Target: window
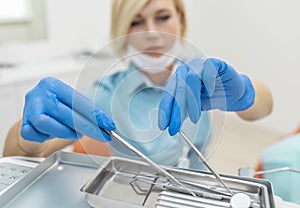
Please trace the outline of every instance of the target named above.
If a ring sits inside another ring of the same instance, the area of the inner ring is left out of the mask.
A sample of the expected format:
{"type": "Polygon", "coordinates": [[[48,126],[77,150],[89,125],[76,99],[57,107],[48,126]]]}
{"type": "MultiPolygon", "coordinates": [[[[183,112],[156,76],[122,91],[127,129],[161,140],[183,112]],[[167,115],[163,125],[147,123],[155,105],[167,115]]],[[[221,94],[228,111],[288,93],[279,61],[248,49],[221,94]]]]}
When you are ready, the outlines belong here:
{"type": "Polygon", "coordinates": [[[0,0],[0,22],[4,23],[8,22],[7,23],[11,22],[29,20],[31,15],[31,5],[29,0],[0,0]]]}
{"type": "Polygon", "coordinates": [[[44,39],[46,38],[45,11],[45,0],[0,0],[0,44],[4,44],[12,42],[25,42],[44,39]]]}

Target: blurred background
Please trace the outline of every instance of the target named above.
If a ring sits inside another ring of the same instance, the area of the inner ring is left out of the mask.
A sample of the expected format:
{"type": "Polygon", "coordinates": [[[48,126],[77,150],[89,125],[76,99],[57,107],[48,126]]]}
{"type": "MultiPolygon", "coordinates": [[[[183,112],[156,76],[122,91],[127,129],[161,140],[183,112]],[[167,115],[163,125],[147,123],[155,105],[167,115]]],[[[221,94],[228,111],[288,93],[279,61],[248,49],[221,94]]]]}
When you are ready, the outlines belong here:
{"type": "MultiPolygon", "coordinates": [[[[294,130],[300,122],[300,97],[297,92],[300,88],[298,62],[300,58],[300,11],[300,0],[256,0],[248,1],[228,0],[224,1],[216,0],[185,0],[188,17],[188,33],[187,40],[193,43],[205,54],[209,57],[217,57],[226,61],[239,71],[266,84],[272,90],[274,101],[274,108],[271,115],[261,120],[254,122],[247,122],[239,120],[234,113],[226,113],[226,122],[219,147],[214,149],[211,159],[220,171],[234,172],[237,167],[252,165],[258,160],[262,149],[283,135],[294,130]],[[226,159],[233,161],[232,166],[223,163],[226,159]],[[237,145],[241,153],[237,154],[237,145]]],[[[110,0],[0,0],[0,145],[1,152],[8,128],[21,117],[25,93],[35,85],[44,76],[55,76],[74,86],[89,54],[109,43],[110,11],[110,0]]],[[[90,85],[94,79],[91,75],[91,79],[84,79],[90,85]]]]}

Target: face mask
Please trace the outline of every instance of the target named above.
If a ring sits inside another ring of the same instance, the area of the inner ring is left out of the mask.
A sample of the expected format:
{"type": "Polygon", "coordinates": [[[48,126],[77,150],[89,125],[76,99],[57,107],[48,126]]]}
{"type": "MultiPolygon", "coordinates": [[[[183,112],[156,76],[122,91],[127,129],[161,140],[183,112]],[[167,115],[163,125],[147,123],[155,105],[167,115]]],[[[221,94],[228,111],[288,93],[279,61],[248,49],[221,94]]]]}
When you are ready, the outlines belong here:
{"type": "Polygon", "coordinates": [[[181,44],[180,40],[176,40],[172,48],[168,51],[163,54],[159,57],[153,57],[144,54],[139,51],[132,46],[128,44],[128,50],[127,54],[130,61],[131,61],[142,71],[153,74],[163,72],[168,67],[177,59],[180,54],[181,48],[181,44]]]}

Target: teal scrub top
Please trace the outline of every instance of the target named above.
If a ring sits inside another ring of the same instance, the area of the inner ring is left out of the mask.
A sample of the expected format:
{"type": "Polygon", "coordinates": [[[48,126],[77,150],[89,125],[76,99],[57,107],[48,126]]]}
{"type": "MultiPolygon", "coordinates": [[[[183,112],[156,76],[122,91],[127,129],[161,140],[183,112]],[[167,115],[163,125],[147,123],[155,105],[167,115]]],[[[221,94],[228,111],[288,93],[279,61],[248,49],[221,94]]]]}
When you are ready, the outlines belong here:
{"type": "MultiPolygon", "coordinates": [[[[127,70],[120,71],[105,77],[95,83],[92,90],[87,93],[88,97],[98,106],[111,116],[116,125],[116,132],[153,161],[159,164],[169,166],[177,166],[186,156],[189,160],[189,168],[196,169],[203,169],[203,164],[199,161],[197,157],[188,147],[179,134],[170,137],[167,130],[162,132],[158,127],[158,108],[161,98],[163,90],[162,86],[150,86],[146,84],[146,79],[142,73],[131,63],[127,70]]],[[[197,124],[193,124],[189,119],[185,119],[182,128],[183,130],[203,154],[205,154],[205,146],[208,146],[210,135],[210,120],[207,112],[202,112],[201,118],[197,124]]],[[[111,145],[111,151],[112,155],[117,156],[138,159],[136,155],[112,138],[111,145]]]]}
{"type": "MultiPolygon", "coordinates": [[[[296,134],[282,140],[270,146],[263,151],[262,158],[263,166],[265,171],[270,170],[283,168],[287,167],[296,170],[300,170],[300,162],[299,158],[300,152],[300,134],[296,134]]],[[[272,182],[275,194],[279,196],[284,200],[300,204],[300,194],[299,190],[300,184],[300,177],[299,173],[290,171],[280,171],[278,172],[272,172],[264,174],[264,178],[272,182]]]]}

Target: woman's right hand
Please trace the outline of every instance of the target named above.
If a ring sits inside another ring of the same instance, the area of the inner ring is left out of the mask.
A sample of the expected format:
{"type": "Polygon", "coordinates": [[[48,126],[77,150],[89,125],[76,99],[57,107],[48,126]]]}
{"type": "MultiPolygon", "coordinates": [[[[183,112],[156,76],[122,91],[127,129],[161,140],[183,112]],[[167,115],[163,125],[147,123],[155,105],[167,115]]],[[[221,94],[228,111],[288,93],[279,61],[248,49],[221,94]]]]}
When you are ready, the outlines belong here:
{"type": "Polygon", "coordinates": [[[30,91],[26,95],[21,132],[21,135],[24,139],[37,142],[42,142],[54,138],[63,138],[75,140],[79,139],[84,135],[102,141],[110,140],[110,136],[102,129],[111,130],[115,130],[115,124],[109,116],[98,107],[93,104],[90,100],[75,90],[58,79],[52,78],[44,78],[30,91]]]}

